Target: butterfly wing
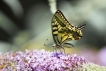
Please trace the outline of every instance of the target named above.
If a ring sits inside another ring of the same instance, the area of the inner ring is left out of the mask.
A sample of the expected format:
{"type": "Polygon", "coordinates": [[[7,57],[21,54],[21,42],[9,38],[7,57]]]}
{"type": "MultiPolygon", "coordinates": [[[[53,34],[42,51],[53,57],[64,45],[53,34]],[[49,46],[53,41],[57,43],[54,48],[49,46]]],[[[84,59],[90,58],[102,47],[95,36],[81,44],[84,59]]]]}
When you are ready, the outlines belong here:
{"type": "Polygon", "coordinates": [[[71,25],[64,16],[62,12],[59,10],[57,10],[52,19],[52,24],[51,25],[52,29],[52,33],[55,44],[60,45],[64,42],[65,42],[68,37],[68,33],[66,32],[70,32],[70,29],[67,28],[71,26],[71,25]]]}
{"type": "Polygon", "coordinates": [[[55,16],[56,20],[58,20],[58,23],[63,27],[67,28],[69,25],[69,27],[73,25],[68,22],[70,21],[67,21],[67,20],[63,14],[60,10],[57,10],[54,16],[55,16]]]}

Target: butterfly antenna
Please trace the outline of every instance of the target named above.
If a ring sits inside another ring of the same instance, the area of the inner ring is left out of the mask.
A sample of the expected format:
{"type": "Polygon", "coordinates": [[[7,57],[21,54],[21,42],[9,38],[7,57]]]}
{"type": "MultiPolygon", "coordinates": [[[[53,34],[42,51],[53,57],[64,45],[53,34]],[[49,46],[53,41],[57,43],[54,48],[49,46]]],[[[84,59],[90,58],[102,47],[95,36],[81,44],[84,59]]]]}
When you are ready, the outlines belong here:
{"type": "Polygon", "coordinates": [[[77,27],[81,29],[85,28],[86,24],[81,25],[83,26],[77,27]]]}

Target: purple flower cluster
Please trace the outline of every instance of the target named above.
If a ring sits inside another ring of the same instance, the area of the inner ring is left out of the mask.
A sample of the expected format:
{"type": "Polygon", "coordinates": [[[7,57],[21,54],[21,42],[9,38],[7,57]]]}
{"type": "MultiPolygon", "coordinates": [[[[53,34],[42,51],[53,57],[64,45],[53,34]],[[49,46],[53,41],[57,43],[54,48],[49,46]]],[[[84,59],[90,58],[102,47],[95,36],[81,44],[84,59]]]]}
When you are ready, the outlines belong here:
{"type": "Polygon", "coordinates": [[[26,52],[24,53],[20,51],[18,52],[14,52],[0,53],[0,71],[77,71],[81,68],[83,64],[85,64],[90,63],[87,60],[82,57],[79,57],[75,54],[73,54],[71,55],[60,52],[51,52],[43,50],[35,50],[31,52],[32,51],[26,50],[26,52]]]}

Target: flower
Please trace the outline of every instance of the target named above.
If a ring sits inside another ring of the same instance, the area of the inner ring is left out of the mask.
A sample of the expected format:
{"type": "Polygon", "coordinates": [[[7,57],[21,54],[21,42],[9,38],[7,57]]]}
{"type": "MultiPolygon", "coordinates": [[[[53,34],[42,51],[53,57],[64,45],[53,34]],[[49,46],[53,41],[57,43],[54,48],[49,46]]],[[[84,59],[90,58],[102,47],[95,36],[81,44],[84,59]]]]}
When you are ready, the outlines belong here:
{"type": "Polygon", "coordinates": [[[106,66],[106,55],[105,57],[106,51],[106,46],[104,47],[99,51],[98,56],[98,64],[105,66],[106,66]]]}
{"type": "Polygon", "coordinates": [[[20,51],[18,52],[12,52],[0,53],[0,71],[85,71],[82,69],[85,69],[89,67],[90,62],[88,61],[83,57],[78,56],[75,54],[69,55],[71,54],[66,54],[62,52],[51,52],[43,50],[33,50],[35,51],[26,50],[26,52],[25,53],[20,51]]]}
{"type": "Polygon", "coordinates": [[[106,71],[106,66],[101,66],[93,63],[89,63],[87,64],[83,64],[82,68],[78,71],[106,71]]]}

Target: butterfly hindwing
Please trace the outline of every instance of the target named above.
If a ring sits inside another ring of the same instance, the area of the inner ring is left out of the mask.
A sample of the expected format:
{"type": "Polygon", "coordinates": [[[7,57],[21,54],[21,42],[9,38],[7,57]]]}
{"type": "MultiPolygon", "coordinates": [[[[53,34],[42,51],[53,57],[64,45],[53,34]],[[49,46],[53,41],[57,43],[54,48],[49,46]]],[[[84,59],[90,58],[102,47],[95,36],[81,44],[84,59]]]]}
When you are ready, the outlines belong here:
{"type": "Polygon", "coordinates": [[[60,45],[61,44],[66,40],[68,36],[67,35],[66,30],[70,30],[66,27],[71,25],[69,23],[60,10],[57,10],[52,19],[52,32],[53,38],[55,43],[60,45]],[[63,36],[64,35],[66,36],[63,36]]]}

